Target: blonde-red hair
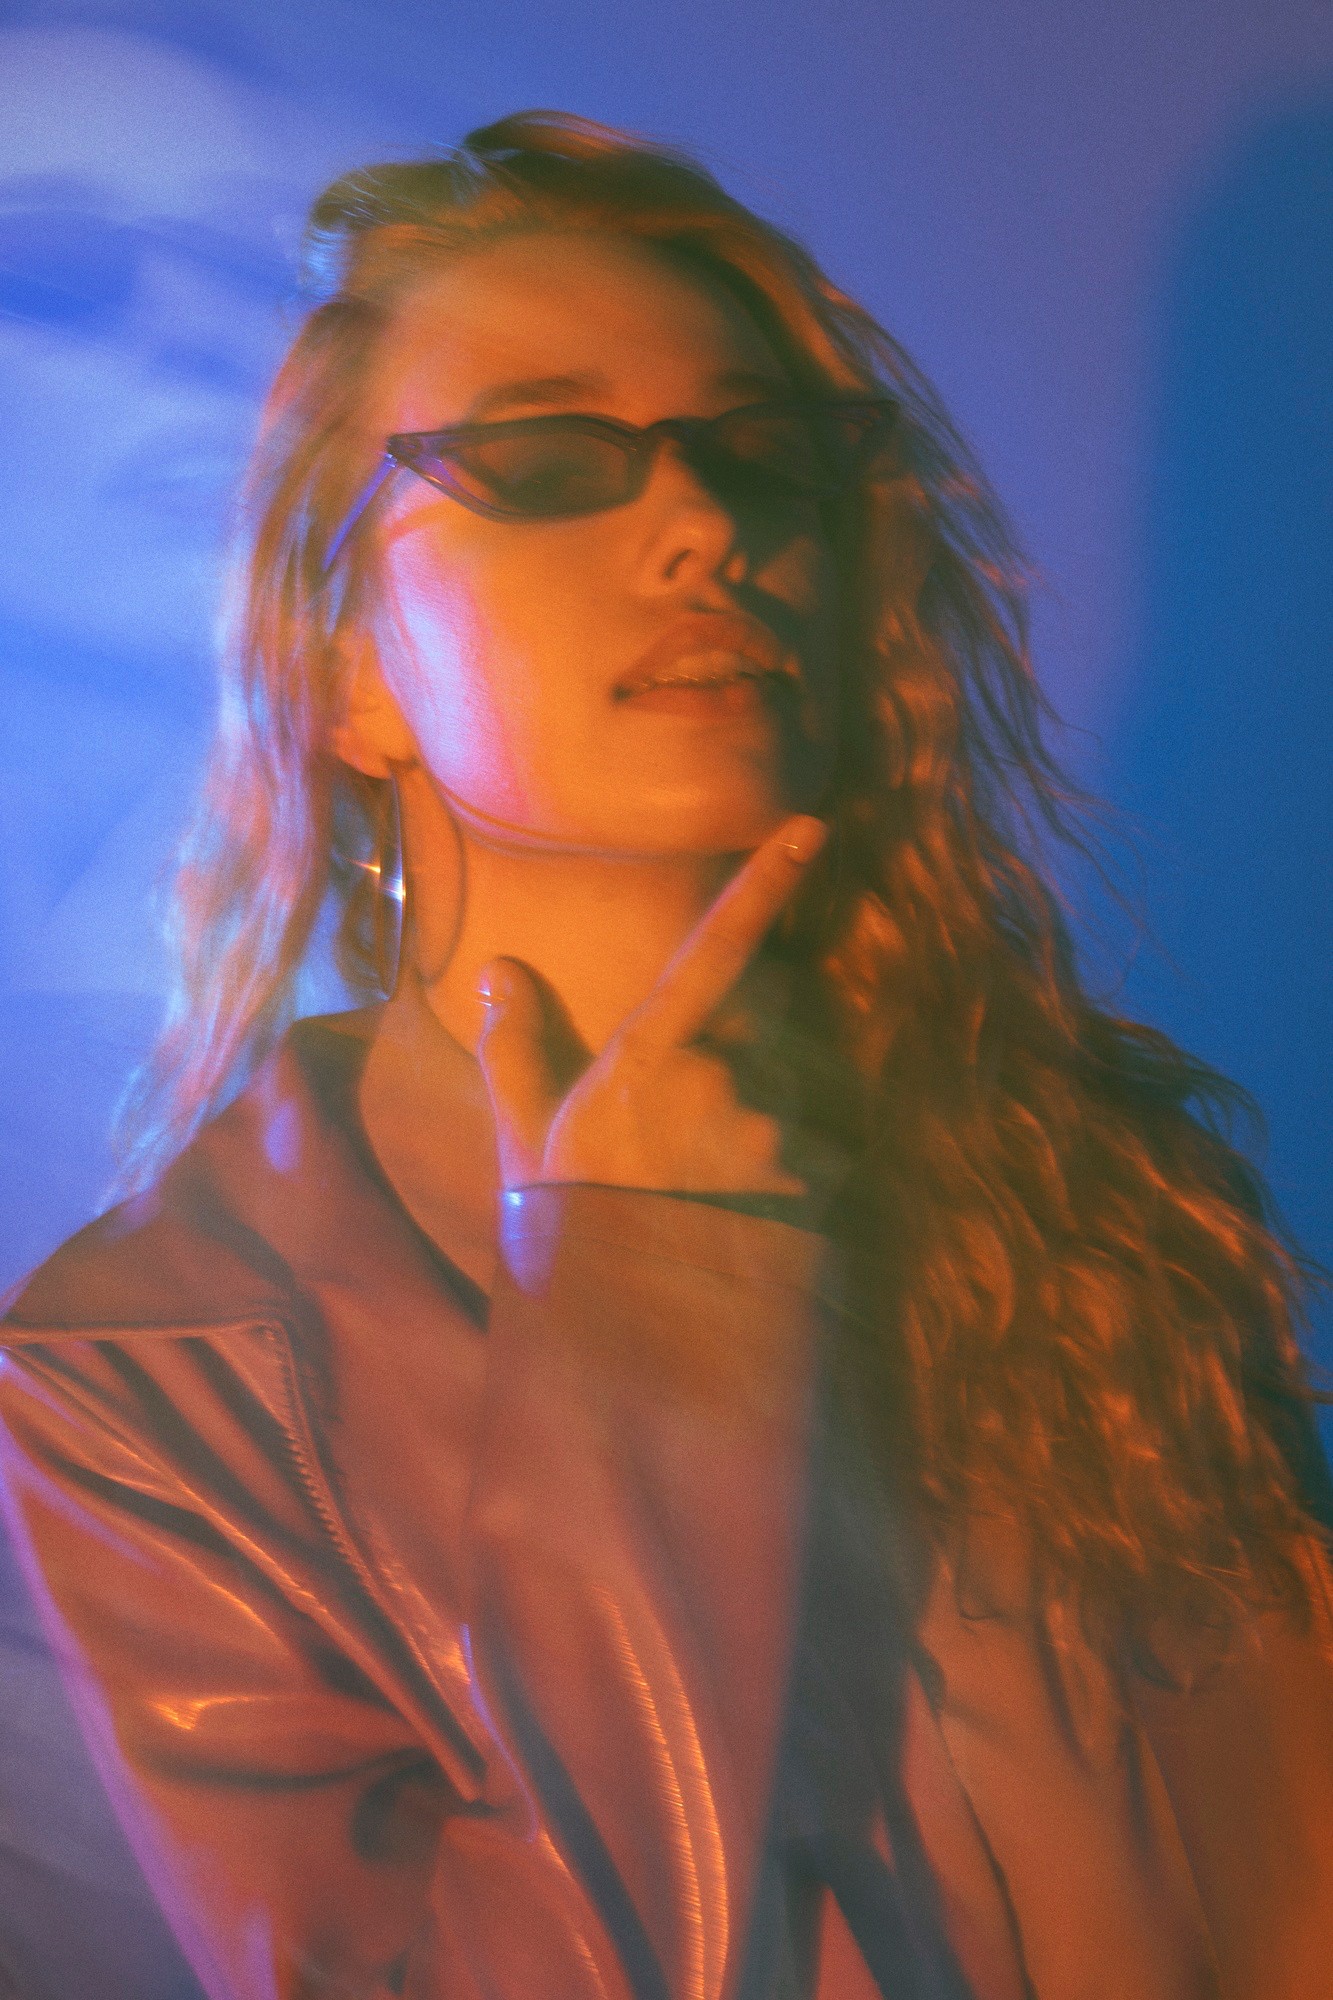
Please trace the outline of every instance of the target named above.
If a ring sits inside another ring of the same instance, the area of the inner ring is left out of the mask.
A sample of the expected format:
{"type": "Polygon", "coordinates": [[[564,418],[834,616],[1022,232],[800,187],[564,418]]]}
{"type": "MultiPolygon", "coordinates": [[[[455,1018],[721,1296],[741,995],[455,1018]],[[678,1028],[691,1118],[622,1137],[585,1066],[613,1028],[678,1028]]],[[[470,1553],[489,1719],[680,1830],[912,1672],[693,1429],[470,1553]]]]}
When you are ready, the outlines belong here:
{"type": "Polygon", "coordinates": [[[273,387],[247,492],[248,537],[231,599],[219,740],[176,892],[177,999],[134,1104],[125,1185],[141,1185],[245,1076],[283,1027],[317,912],[332,893],[345,968],[369,984],[364,876],[338,862],[376,807],[374,787],[332,760],[326,745],[340,695],[339,634],[374,602],[367,537],[354,534],[326,576],[330,540],[374,459],[357,417],[365,374],[398,295],[433,264],[508,230],[552,227],[629,233],[730,291],[754,315],[801,387],[892,395],[899,410],[892,446],[837,530],[845,597],[842,758],[825,808],[836,839],[784,948],[805,979],[805,1101],[828,1120],[840,1066],[857,1080],[841,1097],[860,1161],[839,1217],[856,1273],[845,1379],[885,1467],[941,1542],[978,1516],[1015,1525],[1048,1580],[1123,1627],[1187,1605],[1208,1618],[1260,1597],[1303,1598],[1318,1460],[1296,1338],[1303,1272],[1274,1226],[1259,1178],[1222,1134],[1237,1092],[1153,1030],[1113,1017],[1089,998],[1038,854],[1044,835],[1077,838],[1077,800],[1050,757],[1027,645],[1023,570],[999,507],[929,388],[899,347],[786,235],[748,211],[690,159],[571,117],[529,112],[475,133],[451,156],[350,173],[314,204],[306,249],[312,306],[273,387]]]}

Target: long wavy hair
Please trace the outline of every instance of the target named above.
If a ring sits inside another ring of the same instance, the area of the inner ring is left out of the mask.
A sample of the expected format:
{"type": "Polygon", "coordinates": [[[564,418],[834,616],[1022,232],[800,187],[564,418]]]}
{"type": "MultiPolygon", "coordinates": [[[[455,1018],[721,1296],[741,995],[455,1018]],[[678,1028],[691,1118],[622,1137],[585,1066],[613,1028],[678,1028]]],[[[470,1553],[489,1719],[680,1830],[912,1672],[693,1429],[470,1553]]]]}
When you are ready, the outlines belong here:
{"type": "Polygon", "coordinates": [[[474,133],[451,155],[349,173],[314,204],[305,255],[311,306],[271,392],[245,496],[245,533],[226,614],[221,722],[200,809],[182,858],[173,910],[179,981],[161,1040],[130,1105],[123,1186],[142,1186],[242,1081],[284,1028],[316,916],[332,900],[345,972],[370,991],[365,873],[344,864],[377,810],[376,788],[329,755],[349,626],[374,615],[371,538],[354,532],[326,575],[331,537],[380,449],[359,424],[363,383],[397,299],[432,266],[505,232],[545,227],[630,234],[722,286],[754,316],[801,389],[891,395],[899,411],[890,444],[835,525],[845,609],[840,763],[824,809],[835,833],[782,949],[804,975],[806,1108],[842,1103],[861,1161],[839,1215],[856,1274],[847,1354],[855,1409],[940,1543],[976,1519],[1015,1526],[1050,1587],[1139,1630],[1181,1605],[1214,1622],[1255,1601],[1308,1602],[1316,1465],[1297,1331],[1307,1273],[1276,1227],[1259,1177],[1225,1135],[1242,1094],[1152,1029],[1117,1018],[1088,997],[1042,854],[1051,837],[1077,840],[1083,804],[1053,761],[1027,646],[1024,569],[999,506],[931,390],[899,346],[786,235],[744,208],[688,157],[569,116],[527,112],[474,133]],[[829,1090],[842,1065],[855,1089],[829,1090]]]}

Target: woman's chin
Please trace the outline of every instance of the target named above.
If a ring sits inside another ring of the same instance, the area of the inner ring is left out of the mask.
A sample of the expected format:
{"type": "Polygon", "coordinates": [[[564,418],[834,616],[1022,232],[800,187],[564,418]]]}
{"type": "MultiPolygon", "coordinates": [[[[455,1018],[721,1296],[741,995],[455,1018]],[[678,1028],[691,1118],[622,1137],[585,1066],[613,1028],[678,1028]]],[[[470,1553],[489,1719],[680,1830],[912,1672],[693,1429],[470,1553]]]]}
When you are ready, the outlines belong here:
{"type": "Polygon", "coordinates": [[[806,809],[791,802],[776,787],[757,796],[699,800],[645,808],[628,821],[622,833],[626,851],[661,856],[677,854],[724,855],[753,851],[795,811],[806,809]]]}
{"type": "Polygon", "coordinates": [[[806,755],[747,760],[679,784],[644,788],[642,805],[630,815],[632,823],[642,828],[661,828],[668,844],[704,852],[733,853],[754,849],[793,813],[818,813],[828,797],[829,758],[812,749],[806,755]]]}

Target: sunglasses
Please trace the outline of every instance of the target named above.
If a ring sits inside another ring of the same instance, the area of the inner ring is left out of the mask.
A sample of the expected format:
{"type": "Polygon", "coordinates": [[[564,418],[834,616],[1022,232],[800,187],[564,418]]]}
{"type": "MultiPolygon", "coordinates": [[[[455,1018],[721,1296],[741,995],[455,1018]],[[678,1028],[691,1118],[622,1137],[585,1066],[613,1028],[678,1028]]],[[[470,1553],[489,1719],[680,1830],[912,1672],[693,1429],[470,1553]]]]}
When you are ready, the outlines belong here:
{"type": "Polygon", "coordinates": [[[600,416],[569,413],[391,436],[380,465],[352,503],[329,547],[323,568],[328,572],[373,499],[395,471],[403,467],[477,514],[500,521],[549,521],[575,518],[623,506],[642,493],[658,451],[669,441],[716,496],[742,509],[783,509],[837,499],[862,473],[892,423],[897,404],[883,398],[812,401],[767,401],[734,409],[712,418],[668,418],[640,428],[600,416]]]}

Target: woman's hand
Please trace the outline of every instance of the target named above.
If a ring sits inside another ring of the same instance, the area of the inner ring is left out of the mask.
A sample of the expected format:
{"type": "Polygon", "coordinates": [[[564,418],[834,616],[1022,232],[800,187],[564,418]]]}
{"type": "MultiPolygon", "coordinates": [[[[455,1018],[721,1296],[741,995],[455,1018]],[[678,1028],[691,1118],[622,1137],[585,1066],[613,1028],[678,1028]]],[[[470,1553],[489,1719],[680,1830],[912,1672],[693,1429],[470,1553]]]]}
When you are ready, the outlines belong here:
{"type": "Polygon", "coordinates": [[[545,1050],[542,1000],[531,974],[516,960],[496,959],[481,975],[487,1015],[478,1051],[496,1119],[501,1175],[506,1189],[542,1182],[577,1182],[683,1192],[804,1194],[805,1184],[781,1166],[782,1133],[777,1121],[741,1103],[724,1060],[692,1047],[751,959],[827,836],[821,821],[800,815],[783,824],[745,863],[699,922],[644,1002],[632,1012],[563,1100],[554,1084],[545,1050]]]}

